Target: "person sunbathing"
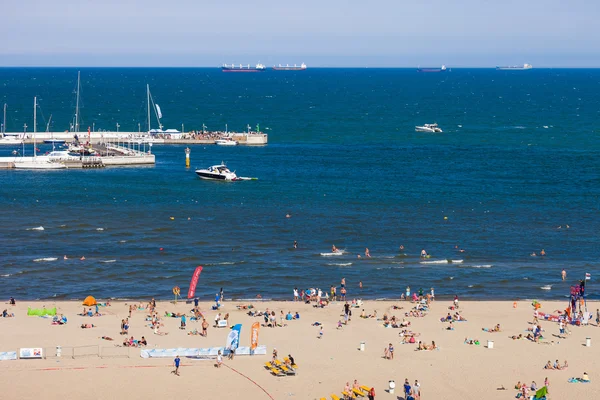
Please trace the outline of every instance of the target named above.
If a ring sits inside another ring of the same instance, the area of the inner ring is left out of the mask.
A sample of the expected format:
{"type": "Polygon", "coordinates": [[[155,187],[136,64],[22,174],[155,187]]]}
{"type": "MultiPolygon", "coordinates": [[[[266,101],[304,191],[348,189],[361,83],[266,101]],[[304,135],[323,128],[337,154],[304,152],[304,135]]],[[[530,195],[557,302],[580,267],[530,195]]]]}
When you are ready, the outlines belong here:
{"type": "Polygon", "coordinates": [[[551,361],[548,361],[544,368],[545,369],[554,369],[551,363],[551,361]]]}
{"type": "Polygon", "coordinates": [[[93,328],[96,326],[92,324],[82,324],[81,327],[83,329],[89,328],[93,328]]]}
{"type": "Polygon", "coordinates": [[[138,341],[138,346],[147,346],[147,342],[144,336],[143,335],[140,341],[138,341]]]}
{"type": "Polygon", "coordinates": [[[491,328],[482,328],[483,331],[492,333],[496,332],[500,332],[501,331],[500,326],[500,324],[497,324],[495,327],[491,328]]]}
{"type": "Polygon", "coordinates": [[[7,309],[4,309],[2,313],[2,317],[6,318],[13,317],[14,317],[14,313],[8,313],[7,309]]]}
{"type": "Polygon", "coordinates": [[[564,362],[564,366],[563,364],[562,369],[566,369],[568,368],[568,364],[566,360],[564,362]]]}
{"type": "Polygon", "coordinates": [[[449,325],[446,329],[447,330],[454,330],[454,327],[452,321],[451,321],[449,325]]]}
{"type": "Polygon", "coordinates": [[[553,369],[557,370],[561,370],[562,368],[562,367],[558,360],[556,360],[553,366],[553,369]]]}
{"type": "Polygon", "coordinates": [[[102,336],[101,339],[109,341],[113,341],[114,339],[110,337],[106,336],[102,336]]]}
{"type": "Polygon", "coordinates": [[[426,350],[426,346],[424,345],[423,344],[420,340],[418,343],[417,351],[418,350],[426,350]]]}
{"type": "Polygon", "coordinates": [[[510,337],[514,340],[522,339],[523,338],[522,334],[518,334],[520,335],[514,335],[510,337]]]}
{"type": "Polygon", "coordinates": [[[429,346],[427,346],[427,350],[433,350],[437,349],[437,347],[434,340],[433,342],[432,340],[432,344],[429,346]]]}

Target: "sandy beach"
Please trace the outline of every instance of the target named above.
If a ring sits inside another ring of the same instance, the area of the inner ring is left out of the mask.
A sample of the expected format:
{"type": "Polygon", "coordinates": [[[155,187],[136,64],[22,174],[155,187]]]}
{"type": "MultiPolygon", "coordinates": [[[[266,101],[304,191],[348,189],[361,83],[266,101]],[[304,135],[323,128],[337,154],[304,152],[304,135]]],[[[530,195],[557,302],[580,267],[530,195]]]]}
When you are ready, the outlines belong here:
{"type": "MultiPolygon", "coordinates": [[[[377,399],[404,399],[402,385],[406,377],[412,385],[416,379],[421,383],[421,399],[510,399],[516,396],[515,384],[519,381],[542,386],[546,377],[549,381],[549,398],[600,398],[597,382],[600,363],[595,357],[599,328],[595,325],[571,327],[566,339],[558,338],[558,323],[540,320],[545,339],[539,344],[526,339],[512,340],[511,335],[526,334],[534,315],[530,301],[512,302],[460,302],[460,312],[467,322],[454,322],[454,330],[447,330],[448,324],[440,321],[450,310],[451,301],[434,301],[425,317],[405,317],[411,324],[408,330],[421,334],[415,338],[429,344],[434,340],[440,350],[415,352],[417,344],[401,344],[400,329],[385,328],[382,321],[375,318],[360,318],[360,313],[396,316],[400,322],[415,304],[406,301],[388,302],[365,301],[361,307],[352,309],[352,319],[339,330],[338,321],[343,321],[343,302],[336,302],[322,309],[300,302],[253,302],[254,310],[275,310],[279,324],[280,311],[300,314],[300,320],[284,321],[284,327],[260,327],[259,345],[267,345],[267,355],[236,356],[234,360],[225,359],[223,368],[215,368],[214,361],[183,358],[179,377],[172,374],[172,358],[140,358],[140,348],[119,348],[125,338],[120,333],[121,320],[127,317],[130,302],[114,302],[98,309],[104,315],[97,317],[79,316],[83,309],[80,301],[19,301],[15,306],[3,305],[15,318],[0,318],[0,353],[26,347],[44,347],[50,358],[39,360],[0,361],[0,382],[4,399],[58,399],[84,396],[89,399],[127,398],[132,399],[163,398],[331,399],[331,393],[340,396],[346,382],[374,387],[377,399]],[[298,367],[296,376],[275,377],[264,366],[275,347],[281,359],[291,353],[298,367]],[[51,325],[51,319],[26,315],[28,307],[54,307],[68,318],[67,325],[51,325]],[[557,360],[569,362],[567,370],[543,370],[544,364],[557,360]],[[582,376],[586,371],[592,383],[568,383],[569,378],[582,376]],[[394,360],[384,359],[384,350],[391,342],[394,347],[394,360]],[[394,395],[386,392],[390,379],[397,385],[394,395]],[[501,332],[491,333],[481,330],[501,324],[501,332]],[[63,357],[54,358],[57,344],[63,347],[63,357]],[[465,344],[464,339],[479,339],[480,345],[465,344]],[[313,322],[323,323],[323,338],[318,338],[320,329],[313,322]],[[79,347],[75,358],[69,357],[72,347],[79,347]],[[94,324],[95,328],[81,329],[83,323],[94,324]],[[587,336],[592,339],[592,347],[585,346],[587,336]],[[493,340],[493,348],[487,349],[487,340],[493,340]],[[365,351],[360,351],[360,342],[365,342],[365,351]],[[114,341],[102,340],[102,336],[112,337],[114,341]]],[[[187,335],[193,329],[201,330],[201,323],[188,320],[187,330],[180,330],[180,318],[163,317],[165,336],[155,335],[146,320],[147,311],[135,310],[130,319],[129,337],[148,339],[148,348],[203,347],[224,346],[230,329],[212,327],[217,312],[229,313],[229,324],[242,324],[240,346],[250,346],[250,328],[253,322],[264,322],[262,317],[252,317],[235,306],[248,303],[225,301],[219,311],[210,310],[213,303],[201,302],[200,308],[210,323],[207,337],[187,335]]],[[[161,316],[168,312],[189,314],[194,304],[159,302],[156,309],[161,316]]],[[[542,302],[541,312],[549,313],[566,307],[566,302],[542,302]]],[[[595,314],[598,303],[588,303],[588,309],[595,314]]]]}

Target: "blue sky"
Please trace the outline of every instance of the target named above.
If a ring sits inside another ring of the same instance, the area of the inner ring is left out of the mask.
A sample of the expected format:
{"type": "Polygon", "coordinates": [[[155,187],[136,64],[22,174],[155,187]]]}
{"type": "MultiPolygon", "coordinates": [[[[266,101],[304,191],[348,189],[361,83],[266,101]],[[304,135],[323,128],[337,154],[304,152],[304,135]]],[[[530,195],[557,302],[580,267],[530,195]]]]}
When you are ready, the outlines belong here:
{"type": "Polygon", "coordinates": [[[223,63],[264,63],[268,65],[305,62],[311,66],[403,67],[447,65],[454,66],[492,67],[496,65],[530,63],[536,66],[571,67],[600,66],[600,35],[597,27],[600,16],[600,1],[516,0],[382,0],[378,1],[332,0],[265,1],[261,0],[95,0],[4,0],[0,30],[0,66],[217,66],[223,63]]]}

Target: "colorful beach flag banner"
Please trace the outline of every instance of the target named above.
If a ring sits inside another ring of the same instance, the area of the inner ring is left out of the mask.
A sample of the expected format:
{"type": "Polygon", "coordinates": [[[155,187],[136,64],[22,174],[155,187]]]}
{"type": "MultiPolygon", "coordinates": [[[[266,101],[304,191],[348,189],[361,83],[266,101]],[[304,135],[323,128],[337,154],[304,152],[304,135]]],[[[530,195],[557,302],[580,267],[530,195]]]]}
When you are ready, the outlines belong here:
{"type": "Polygon", "coordinates": [[[187,298],[190,299],[194,297],[197,284],[200,275],[202,271],[202,266],[198,266],[195,270],[193,274],[190,282],[190,286],[188,292],[187,298]]]}
{"type": "MultiPolygon", "coordinates": [[[[176,356],[185,357],[201,358],[204,357],[216,357],[220,350],[222,355],[228,355],[230,351],[223,347],[213,347],[211,348],[182,348],[160,349],[141,349],[140,354],[141,358],[172,358],[176,356]]],[[[241,355],[267,355],[267,346],[259,346],[253,351],[247,346],[236,348],[236,356],[241,355]]]]}
{"type": "Polygon", "coordinates": [[[587,280],[591,280],[591,275],[590,273],[586,273],[585,278],[587,280]]]}
{"type": "Polygon", "coordinates": [[[39,359],[43,358],[43,349],[41,348],[20,348],[19,351],[19,358],[22,359],[39,359]]]}
{"type": "Polygon", "coordinates": [[[232,327],[227,339],[226,349],[230,349],[234,350],[238,348],[239,346],[239,336],[241,332],[241,330],[242,324],[237,324],[232,327]]]}
{"type": "Polygon", "coordinates": [[[260,326],[260,322],[254,322],[251,328],[251,345],[250,347],[253,352],[257,347],[258,345],[258,338],[260,326]]]}
{"type": "Polygon", "coordinates": [[[13,352],[0,352],[0,361],[15,360],[17,360],[17,352],[15,351],[11,351],[13,352]]]}

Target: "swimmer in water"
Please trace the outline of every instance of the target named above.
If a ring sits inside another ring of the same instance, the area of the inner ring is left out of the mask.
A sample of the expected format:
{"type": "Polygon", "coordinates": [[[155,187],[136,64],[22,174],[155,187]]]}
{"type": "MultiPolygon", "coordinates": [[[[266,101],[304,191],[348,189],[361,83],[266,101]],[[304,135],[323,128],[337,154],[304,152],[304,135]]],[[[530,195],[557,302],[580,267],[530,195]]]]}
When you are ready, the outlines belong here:
{"type": "Polygon", "coordinates": [[[421,258],[425,258],[427,257],[427,253],[425,249],[422,249],[421,253],[420,257],[421,255],[421,258]]]}
{"type": "Polygon", "coordinates": [[[531,254],[532,257],[534,257],[538,255],[534,252],[532,253],[531,254]]]}
{"type": "Polygon", "coordinates": [[[66,255],[64,255],[63,259],[66,260],[68,259],[66,255]]]}
{"type": "Polygon", "coordinates": [[[297,245],[297,241],[294,241],[294,248],[297,249],[298,243],[297,245]]]}
{"type": "Polygon", "coordinates": [[[334,245],[332,245],[332,252],[334,253],[338,252],[338,250],[336,246],[334,245]]]}
{"type": "Polygon", "coordinates": [[[83,261],[84,259],[85,261],[85,257],[83,256],[79,259],[83,261]]]}
{"type": "Polygon", "coordinates": [[[369,250],[367,247],[365,250],[365,257],[369,258],[371,257],[370,254],[369,250]]]}
{"type": "Polygon", "coordinates": [[[540,253],[541,256],[545,256],[546,254],[545,250],[543,248],[540,253]]]}
{"type": "Polygon", "coordinates": [[[564,282],[566,279],[567,274],[565,270],[563,269],[561,273],[562,279],[564,282]]]}
{"type": "Polygon", "coordinates": [[[287,213],[286,216],[286,218],[290,218],[291,216],[291,214],[287,213]]]}
{"type": "Polygon", "coordinates": [[[404,246],[402,245],[401,244],[399,248],[401,252],[402,251],[404,250],[404,246]]]}

